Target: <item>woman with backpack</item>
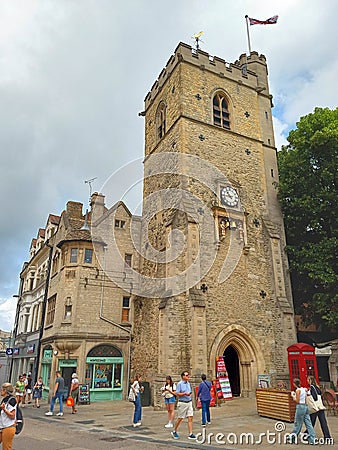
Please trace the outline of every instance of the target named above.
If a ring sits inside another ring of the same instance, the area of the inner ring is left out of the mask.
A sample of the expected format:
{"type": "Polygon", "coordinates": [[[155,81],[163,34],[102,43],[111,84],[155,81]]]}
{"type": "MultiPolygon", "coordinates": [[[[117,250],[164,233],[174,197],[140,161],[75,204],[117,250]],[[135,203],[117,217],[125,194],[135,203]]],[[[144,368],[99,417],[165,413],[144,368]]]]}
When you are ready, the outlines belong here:
{"type": "Polygon", "coordinates": [[[1,394],[3,398],[0,405],[0,430],[1,428],[0,437],[0,442],[2,442],[2,450],[12,450],[12,445],[15,433],[16,433],[16,410],[17,404],[16,399],[14,395],[14,389],[11,383],[4,383],[1,388],[1,394]]]}

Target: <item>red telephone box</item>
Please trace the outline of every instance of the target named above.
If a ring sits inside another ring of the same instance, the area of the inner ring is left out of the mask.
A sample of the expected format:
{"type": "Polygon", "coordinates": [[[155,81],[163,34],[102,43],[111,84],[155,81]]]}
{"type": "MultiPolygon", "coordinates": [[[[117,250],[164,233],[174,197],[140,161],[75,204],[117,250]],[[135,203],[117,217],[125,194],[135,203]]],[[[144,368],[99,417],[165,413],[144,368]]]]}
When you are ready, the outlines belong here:
{"type": "Polygon", "coordinates": [[[290,384],[292,390],[293,388],[293,378],[299,378],[302,386],[308,386],[307,377],[310,375],[316,377],[317,383],[319,382],[318,375],[317,362],[315,352],[315,348],[308,344],[302,343],[298,343],[288,347],[288,362],[289,366],[290,384]]]}

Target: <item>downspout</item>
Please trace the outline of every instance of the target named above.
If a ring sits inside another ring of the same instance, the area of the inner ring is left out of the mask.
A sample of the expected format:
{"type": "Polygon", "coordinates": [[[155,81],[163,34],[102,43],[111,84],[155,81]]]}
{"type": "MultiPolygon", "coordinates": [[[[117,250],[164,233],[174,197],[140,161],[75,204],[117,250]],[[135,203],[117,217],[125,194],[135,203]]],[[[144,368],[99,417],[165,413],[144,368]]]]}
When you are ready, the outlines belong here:
{"type": "Polygon", "coordinates": [[[34,377],[35,382],[37,381],[38,377],[40,361],[41,343],[41,338],[42,340],[45,318],[47,308],[47,304],[49,285],[51,269],[53,250],[53,246],[50,245],[48,239],[45,244],[49,249],[49,254],[47,270],[46,281],[44,295],[40,327],[39,331],[39,335],[37,353],[35,366],[34,377]]]}
{"type": "Polygon", "coordinates": [[[103,316],[103,309],[104,287],[105,278],[106,266],[106,254],[107,248],[105,245],[103,248],[104,252],[103,263],[103,271],[101,279],[101,298],[100,307],[99,318],[104,321],[112,325],[117,327],[126,332],[129,334],[129,338],[128,359],[127,384],[126,388],[130,382],[130,375],[131,353],[131,329],[126,328],[115,322],[103,316]]]}

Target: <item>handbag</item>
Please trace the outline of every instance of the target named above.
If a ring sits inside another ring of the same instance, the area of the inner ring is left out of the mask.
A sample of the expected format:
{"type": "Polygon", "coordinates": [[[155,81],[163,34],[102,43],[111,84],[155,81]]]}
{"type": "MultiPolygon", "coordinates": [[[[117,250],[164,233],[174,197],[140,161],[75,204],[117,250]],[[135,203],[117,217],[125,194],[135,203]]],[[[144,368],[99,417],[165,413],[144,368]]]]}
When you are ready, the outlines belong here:
{"type": "Polygon", "coordinates": [[[307,395],[306,398],[306,403],[308,407],[309,411],[309,414],[312,414],[317,412],[321,410],[325,410],[326,409],[322,401],[321,395],[319,394],[317,394],[317,400],[314,400],[313,396],[311,395],[307,395]]]}
{"type": "Polygon", "coordinates": [[[66,401],[66,405],[72,407],[74,406],[74,399],[70,396],[69,396],[66,401]]]}
{"type": "Polygon", "coordinates": [[[135,395],[133,389],[130,387],[128,398],[129,401],[131,402],[135,402],[135,395]]]}

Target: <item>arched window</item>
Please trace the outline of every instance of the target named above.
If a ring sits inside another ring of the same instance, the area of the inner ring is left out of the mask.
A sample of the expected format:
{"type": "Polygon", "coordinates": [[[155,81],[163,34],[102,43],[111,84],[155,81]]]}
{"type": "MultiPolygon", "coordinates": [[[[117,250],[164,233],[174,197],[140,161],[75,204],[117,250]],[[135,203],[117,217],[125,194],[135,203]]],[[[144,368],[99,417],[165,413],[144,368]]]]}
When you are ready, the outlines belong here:
{"type": "Polygon", "coordinates": [[[95,347],[88,353],[87,357],[100,357],[104,356],[109,357],[122,357],[122,355],[121,351],[117,348],[111,345],[100,345],[95,347]]]}
{"type": "Polygon", "coordinates": [[[226,97],[221,93],[216,93],[213,99],[213,117],[214,125],[227,129],[230,129],[230,116],[228,108],[228,103],[226,97]]]}
{"type": "Polygon", "coordinates": [[[159,105],[156,115],[156,119],[157,139],[159,140],[163,137],[166,132],[166,106],[164,102],[162,101],[159,105]]]}
{"type": "Polygon", "coordinates": [[[111,345],[100,345],[95,347],[87,354],[85,378],[90,386],[91,389],[110,389],[122,391],[123,365],[123,359],[122,352],[117,348],[111,345]]]}

